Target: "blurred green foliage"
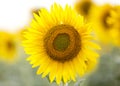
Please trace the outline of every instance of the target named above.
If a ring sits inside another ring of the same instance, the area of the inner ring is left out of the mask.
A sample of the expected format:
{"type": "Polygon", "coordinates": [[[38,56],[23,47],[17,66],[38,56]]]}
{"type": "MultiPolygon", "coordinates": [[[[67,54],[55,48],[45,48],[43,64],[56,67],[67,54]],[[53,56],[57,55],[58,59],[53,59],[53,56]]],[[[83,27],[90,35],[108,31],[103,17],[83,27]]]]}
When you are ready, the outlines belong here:
{"type": "Polygon", "coordinates": [[[80,85],[83,86],[120,86],[120,49],[116,48],[112,48],[114,49],[112,51],[105,54],[101,56],[99,64],[97,70],[95,71],[90,75],[86,78],[85,82],[80,85]]]}
{"type": "MultiPolygon", "coordinates": [[[[58,85],[54,83],[50,84],[48,79],[47,78],[43,78],[43,80],[40,75],[36,75],[37,68],[32,69],[30,64],[26,60],[27,54],[26,56],[22,50],[20,52],[19,60],[13,64],[9,64],[1,62],[0,65],[0,86],[56,86],[58,85]]],[[[118,48],[113,48],[112,51],[105,53],[101,56],[100,61],[98,67],[95,71],[81,79],[82,78],[77,78],[77,82],[76,83],[71,81],[65,86],[120,86],[120,49],[118,48]]],[[[59,85],[62,86],[63,86],[63,84],[59,85]]]]}

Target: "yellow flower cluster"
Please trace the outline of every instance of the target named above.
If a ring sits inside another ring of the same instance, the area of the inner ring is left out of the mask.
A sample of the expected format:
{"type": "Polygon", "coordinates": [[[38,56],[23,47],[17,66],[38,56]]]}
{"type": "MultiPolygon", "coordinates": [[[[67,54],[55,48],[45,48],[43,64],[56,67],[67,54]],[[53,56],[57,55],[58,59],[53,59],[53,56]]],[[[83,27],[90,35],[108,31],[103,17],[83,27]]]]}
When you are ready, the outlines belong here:
{"type": "Polygon", "coordinates": [[[85,17],[86,20],[87,18],[87,22],[91,23],[92,24],[92,28],[94,29],[96,37],[99,41],[101,43],[107,45],[111,44],[116,46],[120,46],[120,38],[119,40],[120,34],[119,36],[120,32],[120,6],[118,5],[119,6],[108,4],[101,5],[97,5],[91,0],[78,0],[75,5],[75,8],[77,12],[85,17]]]}
{"type": "MultiPolygon", "coordinates": [[[[39,67],[37,71],[37,74],[41,74],[43,78],[44,77],[48,76],[51,83],[55,80],[58,85],[62,82],[66,83],[69,81],[76,81],[76,77],[78,76],[82,77],[87,73],[91,73],[89,72],[96,68],[98,62],[99,56],[97,52],[100,48],[98,44],[97,46],[96,40],[103,44],[113,44],[119,46],[120,46],[120,6],[115,6],[108,4],[107,4],[100,6],[96,5],[92,0],[78,0],[74,5],[74,9],[70,6],[66,5],[65,8],[56,3],[51,6],[49,10],[48,10],[44,8],[33,10],[32,10],[34,18],[31,20],[30,25],[21,30],[17,35],[19,36],[18,40],[22,40],[22,44],[24,47],[26,53],[30,55],[27,59],[32,65],[32,68],[39,67]]],[[[16,40],[14,35],[6,32],[0,32],[0,60],[14,60],[16,55],[17,49],[16,40]]]]}

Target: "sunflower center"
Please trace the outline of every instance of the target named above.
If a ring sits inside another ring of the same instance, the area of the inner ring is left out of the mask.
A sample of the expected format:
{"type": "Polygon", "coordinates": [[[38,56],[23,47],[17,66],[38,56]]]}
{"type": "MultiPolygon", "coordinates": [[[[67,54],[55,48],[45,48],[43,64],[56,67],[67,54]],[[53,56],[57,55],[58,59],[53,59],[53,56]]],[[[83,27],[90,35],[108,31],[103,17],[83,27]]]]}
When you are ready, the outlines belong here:
{"type": "Polygon", "coordinates": [[[10,41],[8,41],[7,44],[7,48],[8,50],[12,50],[14,47],[14,43],[10,41]]]}
{"type": "Polygon", "coordinates": [[[53,43],[53,47],[54,45],[55,50],[61,51],[65,51],[68,47],[70,43],[70,38],[68,34],[64,33],[60,34],[58,34],[54,40],[53,43]]]}
{"type": "Polygon", "coordinates": [[[80,36],[76,29],[73,27],[69,25],[60,24],[62,25],[55,26],[49,30],[45,37],[44,42],[44,46],[46,50],[47,54],[51,59],[56,60],[60,62],[64,62],[72,59],[77,56],[78,52],[79,54],[81,44],[80,41],[80,36]]]}
{"type": "Polygon", "coordinates": [[[107,28],[112,27],[112,25],[107,22],[107,20],[110,16],[110,12],[108,11],[104,14],[103,19],[103,21],[102,19],[104,27],[107,28]]]}

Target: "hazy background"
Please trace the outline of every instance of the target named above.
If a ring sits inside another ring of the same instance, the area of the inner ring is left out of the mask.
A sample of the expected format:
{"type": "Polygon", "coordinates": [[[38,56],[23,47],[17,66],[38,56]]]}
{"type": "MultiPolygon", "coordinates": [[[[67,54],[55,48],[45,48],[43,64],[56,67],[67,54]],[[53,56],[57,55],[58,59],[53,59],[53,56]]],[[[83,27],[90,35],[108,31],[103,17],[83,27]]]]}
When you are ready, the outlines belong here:
{"type": "MultiPolygon", "coordinates": [[[[32,16],[31,11],[31,9],[43,7],[49,8],[52,3],[53,5],[53,1],[54,2],[60,3],[63,7],[66,4],[72,5],[73,7],[73,3],[77,0],[0,0],[0,30],[1,30],[7,31],[6,30],[9,32],[15,32],[20,29],[22,28],[29,23],[30,17],[32,16]]],[[[113,4],[120,4],[120,0],[92,0],[98,4],[103,4],[107,2],[113,4]]]]}

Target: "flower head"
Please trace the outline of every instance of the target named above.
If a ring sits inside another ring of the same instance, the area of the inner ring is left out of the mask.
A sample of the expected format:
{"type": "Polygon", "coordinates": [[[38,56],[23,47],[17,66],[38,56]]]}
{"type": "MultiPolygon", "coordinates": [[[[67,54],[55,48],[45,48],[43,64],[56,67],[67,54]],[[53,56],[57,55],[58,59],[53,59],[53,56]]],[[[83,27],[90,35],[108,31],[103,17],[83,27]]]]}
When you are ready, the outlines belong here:
{"type": "Polygon", "coordinates": [[[110,31],[111,36],[113,40],[113,42],[116,46],[120,46],[120,38],[119,40],[120,34],[120,6],[114,6],[113,10],[110,12],[111,17],[108,18],[108,23],[111,24],[113,29],[110,31]]]}
{"type": "Polygon", "coordinates": [[[0,58],[1,60],[12,61],[15,59],[16,53],[16,42],[15,38],[13,34],[10,34],[6,32],[0,32],[0,58]]]}
{"type": "Polygon", "coordinates": [[[113,9],[114,8],[110,5],[108,4],[104,4],[106,5],[96,7],[96,8],[92,10],[90,18],[91,23],[92,22],[94,30],[95,30],[97,36],[101,43],[103,43],[107,44],[113,41],[111,40],[113,39],[107,39],[111,37],[110,32],[112,31],[113,25],[111,22],[110,24],[108,20],[111,16],[111,12],[113,9]]]}
{"type": "Polygon", "coordinates": [[[88,18],[89,15],[91,10],[95,5],[92,1],[93,0],[80,0],[75,3],[75,8],[77,12],[86,18],[88,18]]]}
{"type": "Polygon", "coordinates": [[[60,5],[56,4],[54,4],[53,6],[52,4],[50,11],[43,9],[42,8],[38,15],[34,13],[35,20],[34,18],[24,34],[25,39],[26,38],[23,42],[23,46],[25,47],[26,54],[27,53],[31,55],[27,60],[30,61],[31,64],[33,64],[32,68],[39,66],[39,68],[37,72],[37,74],[42,74],[42,77],[49,75],[50,82],[53,82],[55,79],[58,85],[59,83],[63,80],[64,83],[69,82],[67,81],[71,80],[75,81],[77,75],[83,76],[85,73],[89,71],[96,65],[97,61],[98,54],[92,50],[101,48],[96,44],[92,42],[93,36],[92,38],[91,31],[92,31],[88,24],[85,24],[82,16],[77,14],[70,6],[66,5],[65,9],[63,9],[60,5]]]}

